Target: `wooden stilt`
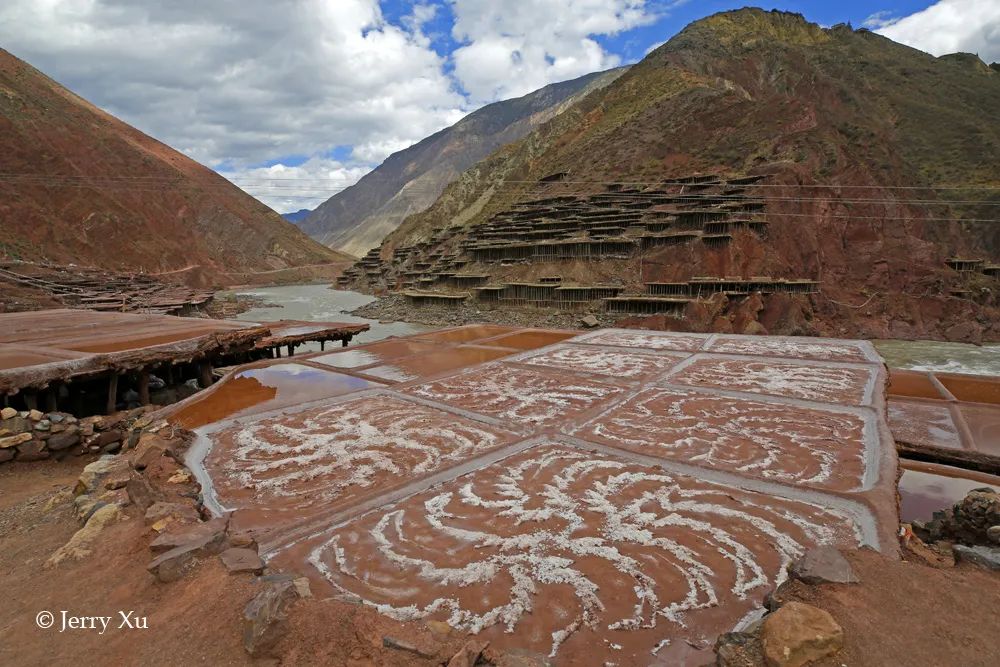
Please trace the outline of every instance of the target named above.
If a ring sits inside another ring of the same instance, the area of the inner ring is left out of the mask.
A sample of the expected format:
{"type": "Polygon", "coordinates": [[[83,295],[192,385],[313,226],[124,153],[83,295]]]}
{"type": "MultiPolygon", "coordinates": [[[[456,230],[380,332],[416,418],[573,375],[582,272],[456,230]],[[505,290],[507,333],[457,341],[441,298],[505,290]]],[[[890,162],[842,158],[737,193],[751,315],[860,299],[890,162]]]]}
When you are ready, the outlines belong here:
{"type": "Polygon", "coordinates": [[[290,357],[294,355],[294,345],[288,343],[287,348],[287,356],[290,357]]]}
{"type": "Polygon", "coordinates": [[[350,339],[350,337],[346,337],[342,339],[342,347],[347,347],[350,339]]]}
{"type": "Polygon", "coordinates": [[[213,382],[213,378],[212,374],[213,368],[211,362],[207,360],[200,362],[199,368],[200,376],[199,383],[202,388],[208,388],[213,382]]]}
{"type": "Polygon", "coordinates": [[[166,376],[165,380],[167,386],[173,386],[174,382],[174,371],[173,364],[166,364],[166,376]]]}
{"type": "Polygon", "coordinates": [[[54,412],[58,411],[58,385],[51,385],[46,394],[46,412],[54,412]]]}
{"type": "Polygon", "coordinates": [[[144,368],[139,372],[138,383],[138,387],[139,401],[141,405],[147,405],[151,404],[150,395],[150,372],[148,368],[144,368]]]}
{"type": "Polygon", "coordinates": [[[320,341],[321,351],[325,351],[325,340],[322,340],[320,341]]]}
{"type": "Polygon", "coordinates": [[[109,379],[107,402],[105,414],[111,414],[115,412],[117,401],[118,373],[112,372],[109,379]]]}
{"type": "Polygon", "coordinates": [[[31,391],[24,394],[24,398],[26,406],[28,410],[37,410],[37,396],[35,392],[31,391]]]}
{"type": "Polygon", "coordinates": [[[274,348],[274,349],[276,356],[276,358],[281,358],[282,355],[280,346],[278,346],[274,348]]]}

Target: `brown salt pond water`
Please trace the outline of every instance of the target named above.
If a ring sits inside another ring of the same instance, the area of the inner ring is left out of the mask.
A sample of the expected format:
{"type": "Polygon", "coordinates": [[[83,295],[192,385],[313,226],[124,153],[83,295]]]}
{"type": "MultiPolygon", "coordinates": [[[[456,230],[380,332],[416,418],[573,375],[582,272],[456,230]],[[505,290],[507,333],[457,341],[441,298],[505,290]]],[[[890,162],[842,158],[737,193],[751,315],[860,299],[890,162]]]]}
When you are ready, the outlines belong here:
{"type": "Polygon", "coordinates": [[[982,487],[1000,488],[1000,477],[944,465],[911,461],[905,461],[899,482],[900,504],[900,520],[905,522],[930,520],[934,511],[947,508],[959,501],[971,490],[982,487]]]}

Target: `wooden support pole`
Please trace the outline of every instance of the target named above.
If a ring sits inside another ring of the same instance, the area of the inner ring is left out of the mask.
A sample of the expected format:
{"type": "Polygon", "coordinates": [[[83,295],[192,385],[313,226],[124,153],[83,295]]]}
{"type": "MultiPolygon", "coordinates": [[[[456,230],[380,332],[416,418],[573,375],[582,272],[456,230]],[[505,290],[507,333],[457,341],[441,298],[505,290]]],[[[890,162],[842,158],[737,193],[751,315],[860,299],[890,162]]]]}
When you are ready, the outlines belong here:
{"type": "Polygon", "coordinates": [[[58,411],[58,385],[50,385],[50,386],[46,394],[46,412],[54,412],[58,411]]]}
{"type": "Polygon", "coordinates": [[[205,360],[199,363],[199,370],[200,376],[199,383],[202,388],[206,388],[212,385],[213,381],[213,374],[212,376],[213,368],[211,362],[207,360],[205,360]]]}
{"type": "Polygon", "coordinates": [[[139,373],[138,382],[138,387],[139,401],[141,405],[151,405],[150,394],[150,373],[149,369],[144,367],[139,373]]]}
{"type": "Polygon", "coordinates": [[[342,339],[342,347],[347,347],[351,338],[351,336],[347,336],[342,339]]]}
{"type": "Polygon", "coordinates": [[[30,392],[25,392],[24,397],[25,403],[28,410],[37,410],[37,394],[33,391],[28,391],[30,392]]]}
{"type": "Polygon", "coordinates": [[[166,376],[165,380],[168,387],[173,386],[174,382],[174,369],[173,364],[169,363],[166,366],[166,376]]]}
{"type": "Polygon", "coordinates": [[[273,349],[276,355],[276,358],[281,358],[282,355],[280,346],[276,346],[273,349]]]}
{"type": "Polygon", "coordinates": [[[294,355],[294,345],[292,344],[288,344],[287,347],[287,356],[290,357],[294,355]]]}
{"type": "Polygon", "coordinates": [[[325,344],[326,340],[322,340],[320,341],[321,351],[325,351],[325,344]]]}
{"type": "Polygon", "coordinates": [[[115,412],[117,401],[118,375],[116,372],[112,372],[109,379],[107,400],[105,414],[111,414],[115,412]]]}

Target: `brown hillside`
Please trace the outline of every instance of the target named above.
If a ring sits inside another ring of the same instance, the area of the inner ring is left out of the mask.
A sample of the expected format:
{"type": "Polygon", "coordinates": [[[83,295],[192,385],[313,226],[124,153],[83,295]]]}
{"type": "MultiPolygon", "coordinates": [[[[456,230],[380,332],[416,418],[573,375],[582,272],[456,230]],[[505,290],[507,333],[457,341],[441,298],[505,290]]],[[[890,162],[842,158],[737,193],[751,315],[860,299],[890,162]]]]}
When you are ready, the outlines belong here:
{"type": "Polygon", "coordinates": [[[309,265],[327,264],[326,276],[347,264],[348,257],[317,244],[277,214],[216,173],[98,109],[7,52],[0,52],[0,257],[90,265],[111,269],[141,270],[151,273],[175,272],[175,277],[191,282],[226,284],[246,281],[249,275],[309,265]]]}
{"type": "Polygon", "coordinates": [[[464,265],[463,271],[488,271],[494,279],[526,280],[562,272],[575,280],[618,281],[641,292],[642,282],[687,280],[699,276],[765,276],[819,280],[819,295],[765,298],[762,306],[738,300],[688,310],[687,328],[760,330],[753,320],[772,332],[870,336],[929,336],[969,340],[1000,339],[997,310],[998,281],[985,275],[963,276],[945,266],[945,259],[958,254],[1000,264],[1000,126],[1000,75],[969,54],[935,58],[867,31],[840,26],[825,30],[794,14],[749,9],[715,15],[692,24],[606,88],[592,94],[517,143],[501,149],[463,174],[426,213],[410,217],[382,246],[382,259],[391,260],[393,251],[431,240],[430,248],[451,247],[472,228],[517,209],[516,203],[560,195],[582,197],[604,192],[611,183],[624,183],[639,193],[665,189],[664,182],[695,174],[765,177],[739,193],[763,202],[767,234],[738,233],[722,248],[699,242],[650,250],[637,262],[589,261],[585,269],[542,262],[509,267],[464,265]],[[538,184],[541,177],[562,172],[568,175],[559,183],[538,184]]]}

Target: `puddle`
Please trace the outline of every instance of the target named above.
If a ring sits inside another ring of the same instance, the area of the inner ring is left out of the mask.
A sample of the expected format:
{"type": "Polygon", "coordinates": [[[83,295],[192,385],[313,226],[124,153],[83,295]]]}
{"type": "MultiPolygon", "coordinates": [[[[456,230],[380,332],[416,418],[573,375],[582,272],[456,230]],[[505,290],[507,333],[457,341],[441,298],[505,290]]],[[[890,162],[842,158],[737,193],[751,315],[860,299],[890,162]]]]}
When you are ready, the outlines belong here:
{"type": "Polygon", "coordinates": [[[994,456],[1000,456],[1000,407],[980,405],[961,404],[959,408],[971,433],[973,443],[977,451],[994,456]]]}
{"type": "Polygon", "coordinates": [[[937,378],[953,396],[960,401],[996,404],[1000,404],[1000,381],[984,378],[944,374],[936,374],[937,378]]]}
{"type": "Polygon", "coordinates": [[[901,396],[939,400],[947,400],[927,373],[923,372],[895,369],[890,369],[890,382],[887,394],[891,396],[901,396]]]}
{"type": "Polygon", "coordinates": [[[200,399],[187,405],[170,418],[189,430],[195,428],[247,413],[253,408],[254,413],[377,387],[382,385],[355,377],[314,368],[300,364],[277,364],[266,367],[247,369],[226,377],[200,399]]]}
{"type": "Polygon", "coordinates": [[[936,464],[912,462],[906,461],[899,483],[900,505],[900,518],[904,523],[916,520],[930,520],[934,511],[945,509],[962,499],[968,492],[976,488],[987,486],[1000,490],[1000,477],[936,464]]]}
{"type": "Polygon", "coordinates": [[[398,359],[390,363],[363,371],[367,375],[393,381],[404,382],[470,366],[501,358],[510,355],[511,351],[507,349],[467,346],[461,346],[435,352],[415,355],[398,359]]]}
{"type": "Polygon", "coordinates": [[[419,340],[426,340],[440,342],[463,343],[494,336],[512,331],[511,327],[506,327],[494,325],[475,325],[452,330],[440,331],[419,336],[419,340]]]}
{"type": "Polygon", "coordinates": [[[388,340],[370,345],[363,348],[349,349],[339,352],[319,356],[311,358],[312,362],[338,368],[357,368],[385,363],[390,360],[415,354],[427,353],[441,348],[441,346],[433,343],[410,340],[388,340]]]}

